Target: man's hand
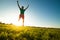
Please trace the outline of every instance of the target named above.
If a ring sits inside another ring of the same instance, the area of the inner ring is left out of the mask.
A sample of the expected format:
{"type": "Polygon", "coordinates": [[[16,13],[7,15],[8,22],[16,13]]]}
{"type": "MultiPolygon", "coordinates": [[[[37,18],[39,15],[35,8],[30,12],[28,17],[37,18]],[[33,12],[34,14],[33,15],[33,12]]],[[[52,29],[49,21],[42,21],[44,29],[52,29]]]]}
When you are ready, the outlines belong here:
{"type": "Polygon", "coordinates": [[[28,6],[26,7],[29,7],[29,3],[28,6]]]}
{"type": "Polygon", "coordinates": [[[20,6],[18,0],[17,0],[17,4],[20,10],[20,6]]]}
{"type": "Polygon", "coordinates": [[[18,3],[18,0],[17,1],[18,3]]]}
{"type": "Polygon", "coordinates": [[[27,7],[28,9],[29,5],[29,3],[27,7]]]}
{"type": "Polygon", "coordinates": [[[29,4],[28,5],[29,7],[29,4]]]}
{"type": "Polygon", "coordinates": [[[29,5],[24,9],[26,10],[29,6],[29,5]]]}

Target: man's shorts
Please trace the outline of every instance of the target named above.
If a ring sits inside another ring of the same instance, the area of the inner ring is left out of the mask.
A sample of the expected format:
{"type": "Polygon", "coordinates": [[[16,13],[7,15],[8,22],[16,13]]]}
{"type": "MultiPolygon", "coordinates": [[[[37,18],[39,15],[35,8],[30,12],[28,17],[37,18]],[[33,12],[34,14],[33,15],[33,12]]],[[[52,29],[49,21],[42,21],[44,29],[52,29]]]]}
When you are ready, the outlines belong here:
{"type": "Polygon", "coordinates": [[[24,14],[20,14],[19,16],[19,20],[20,18],[24,19],[24,14]]]}

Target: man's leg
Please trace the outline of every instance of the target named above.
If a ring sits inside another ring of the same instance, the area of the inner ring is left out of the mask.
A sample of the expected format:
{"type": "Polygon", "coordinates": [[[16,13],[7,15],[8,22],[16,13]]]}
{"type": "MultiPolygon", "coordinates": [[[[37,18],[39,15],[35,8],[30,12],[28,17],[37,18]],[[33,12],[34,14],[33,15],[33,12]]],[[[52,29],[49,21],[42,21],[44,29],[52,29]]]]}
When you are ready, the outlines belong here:
{"type": "Polygon", "coordinates": [[[21,18],[21,14],[19,14],[19,17],[18,22],[21,18]]]}
{"type": "Polygon", "coordinates": [[[23,22],[23,27],[24,25],[24,13],[22,16],[23,22]]]}
{"type": "Polygon", "coordinates": [[[23,20],[23,27],[24,25],[24,18],[23,20]]]}

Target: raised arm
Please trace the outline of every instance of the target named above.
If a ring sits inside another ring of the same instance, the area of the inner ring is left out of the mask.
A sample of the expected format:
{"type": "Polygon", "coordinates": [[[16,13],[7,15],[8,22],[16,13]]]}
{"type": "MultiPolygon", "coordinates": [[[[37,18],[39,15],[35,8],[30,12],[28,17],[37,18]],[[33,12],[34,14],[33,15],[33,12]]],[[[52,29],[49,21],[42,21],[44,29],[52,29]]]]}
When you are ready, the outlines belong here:
{"type": "Polygon", "coordinates": [[[17,0],[17,4],[20,10],[20,7],[18,1],[19,0],[17,0]]]}
{"type": "Polygon", "coordinates": [[[29,6],[29,5],[24,9],[26,10],[29,6]]]}

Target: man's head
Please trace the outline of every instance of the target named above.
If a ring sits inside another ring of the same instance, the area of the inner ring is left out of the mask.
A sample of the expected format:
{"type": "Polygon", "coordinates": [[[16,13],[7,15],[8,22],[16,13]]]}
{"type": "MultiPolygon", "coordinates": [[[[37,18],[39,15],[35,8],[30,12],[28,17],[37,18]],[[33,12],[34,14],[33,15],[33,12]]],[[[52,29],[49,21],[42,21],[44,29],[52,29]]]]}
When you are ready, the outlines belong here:
{"type": "Polygon", "coordinates": [[[23,9],[24,9],[24,6],[20,7],[23,9]]]}

